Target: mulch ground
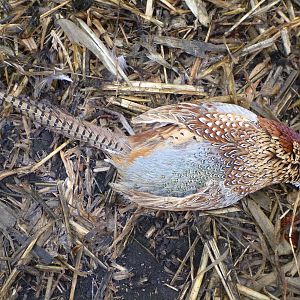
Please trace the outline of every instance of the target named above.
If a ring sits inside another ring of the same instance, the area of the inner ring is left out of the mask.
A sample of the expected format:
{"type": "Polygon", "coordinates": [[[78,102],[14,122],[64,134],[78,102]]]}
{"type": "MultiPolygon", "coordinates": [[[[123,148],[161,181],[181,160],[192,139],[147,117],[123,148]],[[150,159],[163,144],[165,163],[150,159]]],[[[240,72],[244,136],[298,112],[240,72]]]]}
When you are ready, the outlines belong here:
{"type": "MultiPolygon", "coordinates": [[[[5,299],[259,299],[300,299],[300,257],[298,244],[299,204],[300,194],[296,188],[288,185],[271,186],[247,197],[235,205],[226,209],[206,212],[176,212],[153,211],[139,208],[111,190],[109,183],[117,178],[116,170],[106,162],[104,153],[53,133],[6,107],[0,110],[0,298],[5,299]]],[[[2,92],[56,105],[77,117],[91,121],[98,125],[128,131],[131,117],[167,103],[212,101],[236,103],[264,117],[285,122],[295,130],[300,130],[299,64],[300,54],[300,1],[294,1],[153,0],[138,1],[121,0],[41,1],[1,1],[0,2],[0,88],[2,92]]]]}

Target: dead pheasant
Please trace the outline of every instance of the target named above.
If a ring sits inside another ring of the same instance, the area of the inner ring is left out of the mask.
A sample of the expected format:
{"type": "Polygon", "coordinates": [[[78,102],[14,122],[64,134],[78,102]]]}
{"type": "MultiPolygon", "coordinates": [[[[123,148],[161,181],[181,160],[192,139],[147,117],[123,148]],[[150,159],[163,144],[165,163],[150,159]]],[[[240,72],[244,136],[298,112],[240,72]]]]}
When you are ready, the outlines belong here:
{"type": "MultiPolygon", "coordinates": [[[[51,130],[62,134],[68,137],[82,141],[107,153],[113,165],[117,166],[120,176],[119,182],[112,184],[114,189],[140,205],[148,208],[170,210],[200,210],[221,208],[233,204],[248,194],[275,183],[292,183],[298,186],[300,179],[300,135],[281,123],[262,118],[246,109],[232,104],[212,103],[193,104],[187,103],[165,106],[148,111],[133,120],[138,133],[134,136],[128,137],[77,119],[55,108],[39,103],[6,96],[5,98],[17,111],[46,126],[51,130]]],[[[4,93],[0,94],[0,99],[4,100],[4,93]]]]}

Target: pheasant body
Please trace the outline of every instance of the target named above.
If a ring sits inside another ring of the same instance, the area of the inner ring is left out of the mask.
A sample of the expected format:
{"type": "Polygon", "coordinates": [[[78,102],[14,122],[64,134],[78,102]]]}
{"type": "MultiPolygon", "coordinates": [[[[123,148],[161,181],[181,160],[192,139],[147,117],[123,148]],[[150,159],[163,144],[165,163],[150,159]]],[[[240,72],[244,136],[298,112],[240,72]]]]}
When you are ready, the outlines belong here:
{"type": "Polygon", "coordinates": [[[121,181],[114,185],[115,189],[144,206],[161,209],[180,210],[212,209],[231,205],[246,195],[273,183],[288,182],[296,183],[299,179],[299,147],[300,139],[299,135],[283,124],[257,117],[254,113],[235,105],[218,103],[210,103],[194,104],[185,103],[177,105],[161,107],[150,111],[136,118],[133,122],[139,126],[145,125],[144,131],[136,136],[128,139],[132,151],[121,160],[129,162],[129,164],[116,163],[121,175],[121,181]]]}
{"type": "Polygon", "coordinates": [[[300,176],[299,166],[300,162],[300,135],[281,123],[262,118],[246,109],[232,104],[212,103],[205,102],[200,104],[185,103],[165,106],[148,111],[133,120],[137,133],[134,137],[118,136],[114,133],[86,122],[81,122],[55,108],[50,109],[52,122],[44,121],[45,112],[33,113],[37,110],[30,103],[30,110],[27,106],[8,99],[18,111],[47,126],[51,129],[73,138],[78,139],[107,152],[111,161],[118,169],[120,177],[117,183],[112,184],[113,188],[141,206],[157,209],[174,210],[185,210],[214,209],[228,206],[236,202],[248,194],[275,183],[292,183],[299,186],[300,176]]]}

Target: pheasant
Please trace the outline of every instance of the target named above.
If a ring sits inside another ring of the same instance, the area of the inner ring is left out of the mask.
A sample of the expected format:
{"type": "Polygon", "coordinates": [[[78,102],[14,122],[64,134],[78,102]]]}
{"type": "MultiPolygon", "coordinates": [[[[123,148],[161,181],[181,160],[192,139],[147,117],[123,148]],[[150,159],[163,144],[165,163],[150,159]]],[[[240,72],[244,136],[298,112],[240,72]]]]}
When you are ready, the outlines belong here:
{"type": "Polygon", "coordinates": [[[85,121],[80,121],[55,107],[0,94],[0,98],[11,104],[16,111],[47,127],[51,130],[80,141],[106,152],[109,160],[119,171],[119,180],[111,185],[115,190],[141,206],[154,209],[175,211],[184,210],[210,210],[229,206],[249,194],[274,183],[291,183],[298,186],[300,179],[300,135],[282,123],[263,118],[244,108],[231,104],[204,102],[200,104],[184,103],[164,106],[150,110],[132,120],[137,133],[132,137],[113,132],[106,128],[102,128],[85,121]]]}

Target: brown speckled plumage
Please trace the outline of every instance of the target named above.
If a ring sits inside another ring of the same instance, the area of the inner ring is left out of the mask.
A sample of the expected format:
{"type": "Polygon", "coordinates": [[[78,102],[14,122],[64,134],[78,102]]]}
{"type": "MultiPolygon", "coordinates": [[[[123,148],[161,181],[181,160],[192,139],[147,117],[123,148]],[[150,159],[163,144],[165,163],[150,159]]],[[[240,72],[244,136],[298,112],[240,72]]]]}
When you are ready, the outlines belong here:
{"type": "Polygon", "coordinates": [[[112,185],[115,190],[142,206],[156,209],[175,210],[192,210],[221,208],[233,204],[246,195],[274,183],[292,183],[299,186],[300,136],[284,124],[258,117],[250,111],[235,105],[206,102],[198,105],[189,103],[165,106],[148,111],[132,120],[138,133],[134,136],[128,137],[116,134],[107,129],[101,128],[84,121],[80,121],[56,108],[49,108],[42,104],[7,97],[7,101],[19,112],[46,126],[51,130],[101,149],[107,152],[112,162],[119,170],[120,178],[118,182],[112,185]]]}

